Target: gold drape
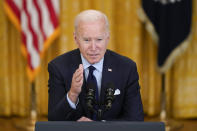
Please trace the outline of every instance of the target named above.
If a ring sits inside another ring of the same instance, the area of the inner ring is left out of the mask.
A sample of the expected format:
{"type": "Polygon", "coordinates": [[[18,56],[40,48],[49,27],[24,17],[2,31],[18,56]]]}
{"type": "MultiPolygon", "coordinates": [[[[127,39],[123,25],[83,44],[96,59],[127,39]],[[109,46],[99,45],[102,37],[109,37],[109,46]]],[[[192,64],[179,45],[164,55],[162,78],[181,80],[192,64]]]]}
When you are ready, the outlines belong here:
{"type": "Polygon", "coordinates": [[[197,67],[197,60],[196,62],[197,54],[197,1],[193,0],[193,5],[192,3],[193,8],[192,27],[192,39],[187,50],[182,54],[181,54],[175,62],[174,66],[167,72],[166,73],[166,79],[165,83],[167,86],[169,100],[170,106],[170,110],[172,110],[171,115],[177,118],[197,118],[197,67]]]}
{"type": "MultiPolygon", "coordinates": [[[[41,64],[41,70],[35,80],[37,100],[37,110],[40,115],[47,115],[48,105],[48,89],[47,85],[48,80],[47,63],[58,55],[70,50],[76,48],[73,38],[73,27],[74,17],[81,11],[87,9],[96,9],[106,13],[109,19],[111,33],[110,42],[108,48],[113,50],[121,54],[129,57],[136,61],[140,77],[140,81],[144,110],[147,115],[155,115],[159,113],[160,107],[161,75],[156,70],[156,65],[157,47],[145,29],[144,26],[138,18],[137,12],[140,7],[140,0],[97,0],[60,0],[61,4],[60,5],[60,35],[49,48],[44,57],[41,64]]],[[[21,116],[25,116],[29,113],[30,103],[30,95],[31,83],[28,81],[25,68],[26,64],[26,59],[22,56],[20,48],[20,34],[7,17],[3,9],[3,1],[0,1],[0,58],[2,61],[0,65],[0,115],[7,116],[16,115],[21,116]]],[[[187,85],[187,89],[183,90],[178,79],[181,74],[182,79],[186,77],[190,77],[194,78],[197,77],[197,72],[191,74],[188,71],[185,75],[183,71],[184,70],[173,68],[173,72],[168,73],[170,77],[177,76],[171,81],[167,81],[169,86],[174,85],[173,91],[178,95],[174,96],[172,102],[173,104],[173,112],[177,109],[182,110],[181,104],[178,97],[185,94],[185,90],[189,91],[188,88],[192,88],[191,94],[197,92],[197,89],[193,86],[187,85]],[[177,74],[172,76],[171,74],[177,74]]],[[[192,60],[195,58],[190,52],[182,58],[184,63],[191,59],[192,60]]],[[[195,100],[194,100],[189,103],[190,108],[196,108],[195,100]]],[[[183,108],[183,111],[178,114],[174,112],[175,116],[183,116],[182,113],[187,114],[183,108]]],[[[174,65],[179,67],[181,61],[181,60],[174,65]]],[[[197,49],[197,47],[193,46],[193,50],[197,49]]],[[[195,43],[196,39],[192,42],[195,43]]]]}

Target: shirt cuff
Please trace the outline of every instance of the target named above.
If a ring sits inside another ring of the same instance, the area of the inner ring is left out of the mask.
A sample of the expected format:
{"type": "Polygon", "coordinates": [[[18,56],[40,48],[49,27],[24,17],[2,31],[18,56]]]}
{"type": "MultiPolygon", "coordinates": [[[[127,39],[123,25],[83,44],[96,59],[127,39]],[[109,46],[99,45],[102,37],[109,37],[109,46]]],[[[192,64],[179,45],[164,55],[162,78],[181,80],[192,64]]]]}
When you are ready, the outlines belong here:
{"type": "Polygon", "coordinates": [[[77,99],[77,103],[76,104],[71,101],[68,96],[68,92],[67,95],[67,100],[71,108],[76,109],[76,107],[79,101],[79,99],[77,99]]]}

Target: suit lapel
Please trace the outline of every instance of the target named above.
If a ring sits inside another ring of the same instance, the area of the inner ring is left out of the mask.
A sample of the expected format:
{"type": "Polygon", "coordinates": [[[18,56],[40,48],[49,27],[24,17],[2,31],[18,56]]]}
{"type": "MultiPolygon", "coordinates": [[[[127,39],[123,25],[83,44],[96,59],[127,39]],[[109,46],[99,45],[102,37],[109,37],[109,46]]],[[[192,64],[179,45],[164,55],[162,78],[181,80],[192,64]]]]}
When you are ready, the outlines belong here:
{"type": "Polygon", "coordinates": [[[100,100],[101,104],[104,104],[105,98],[106,84],[110,82],[113,82],[113,65],[111,60],[110,59],[110,52],[108,51],[106,51],[104,58],[103,68],[102,77],[101,89],[100,100]]]}

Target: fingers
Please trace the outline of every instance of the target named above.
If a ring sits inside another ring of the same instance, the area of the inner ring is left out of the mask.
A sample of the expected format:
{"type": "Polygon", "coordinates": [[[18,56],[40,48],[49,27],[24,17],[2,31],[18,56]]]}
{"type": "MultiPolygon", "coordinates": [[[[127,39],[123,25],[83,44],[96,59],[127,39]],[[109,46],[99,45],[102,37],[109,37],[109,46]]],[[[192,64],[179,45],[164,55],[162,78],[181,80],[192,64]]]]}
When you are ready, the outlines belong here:
{"type": "Polygon", "coordinates": [[[75,72],[74,77],[75,81],[77,82],[81,81],[82,78],[83,80],[83,72],[75,72]]]}
{"type": "Polygon", "coordinates": [[[82,81],[83,82],[82,78],[83,80],[83,67],[81,63],[79,66],[79,67],[75,72],[73,76],[75,81],[80,83],[80,85],[82,81]]]}
{"type": "Polygon", "coordinates": [[[86,121],[94,121],[88,118],[83,116],[84,117],[82,117],[76,121],[79,121],[77,122],[86,121]]]}
{"type": "Polygon", "coordinates": [[[79,66],[79,69],[83,71],[83,65],[81,63],[79,66]]]}
{"type": "Polygon", "coordinates": [[[80,64],[78,69],[77,69],[73,75],[72,79],[71,88],[70,90],[72,94],[78,95],[81,91],[81,89],[83,82],[83,66],[84,65],[80,64]]]}
{"type": "Polygon", "coordinates": [[[84,65],[80,64],[78,69],[77,69],[73,75],[72,80],[71,87],[68,93],[68,96],[70,100],[74,103],[76,103],[79,93],[80,95],[82,85],[83,83],[83,66],[84,65]]]}
{"type": "Polygon", "coordinates": [[[77,77],[81,75],[82,74],[83,76],[83,67],[81,63],[79,66],[79,67],[75,72],[75,76],[77,77]]]}

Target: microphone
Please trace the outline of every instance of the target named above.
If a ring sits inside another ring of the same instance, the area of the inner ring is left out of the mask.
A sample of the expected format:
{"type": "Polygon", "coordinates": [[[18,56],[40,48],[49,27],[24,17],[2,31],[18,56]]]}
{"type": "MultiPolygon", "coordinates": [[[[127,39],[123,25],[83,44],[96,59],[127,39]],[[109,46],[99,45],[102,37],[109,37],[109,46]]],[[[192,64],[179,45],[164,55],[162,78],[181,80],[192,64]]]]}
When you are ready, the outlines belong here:
{"type": "Polygon", "coordinates": [[[89,110],[93,110],[93,108],[95,100],[95,95],[94,84],[92,83],[87,83],[87,87],[86,85],[87,89],[86,100],[86,104],[89,110]]]}
{"type": "Polygon", "coordinates": [[[106,100],[105,105],[106,110],[109,110],[111,108],[113,100],[114,100],[114,92],[115,92],[113,83],[107,83],[106,95],[106,99],[105,102],[106,100]]]}

